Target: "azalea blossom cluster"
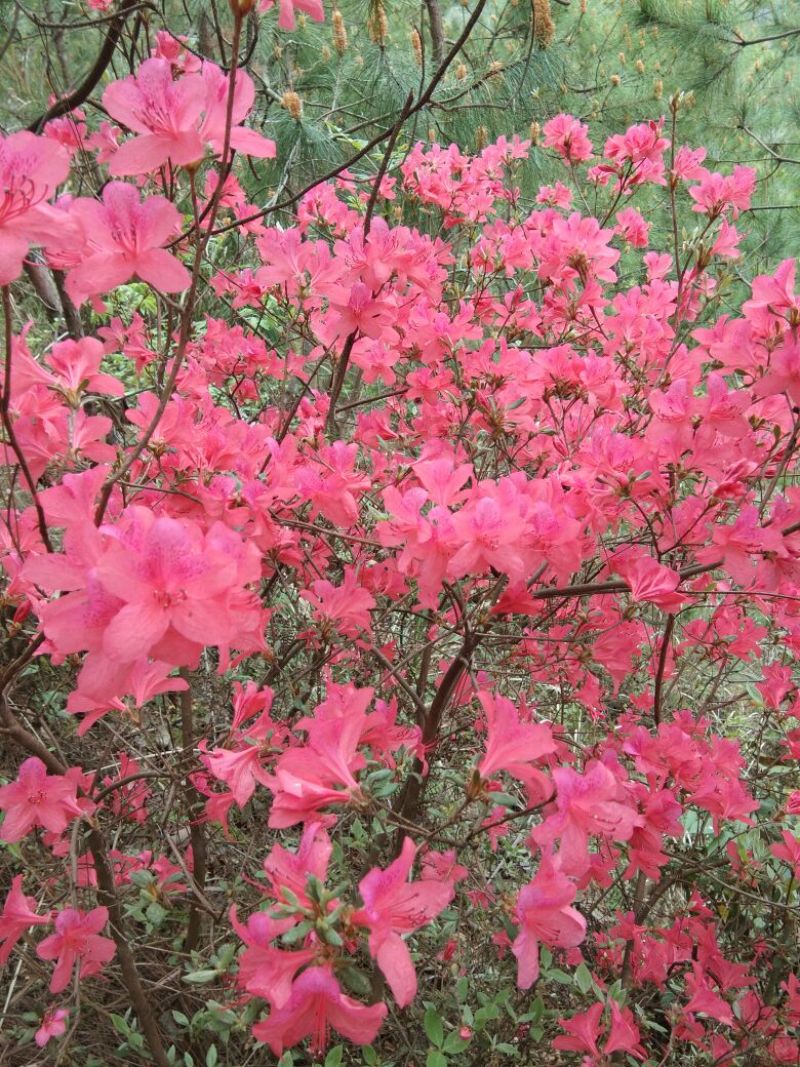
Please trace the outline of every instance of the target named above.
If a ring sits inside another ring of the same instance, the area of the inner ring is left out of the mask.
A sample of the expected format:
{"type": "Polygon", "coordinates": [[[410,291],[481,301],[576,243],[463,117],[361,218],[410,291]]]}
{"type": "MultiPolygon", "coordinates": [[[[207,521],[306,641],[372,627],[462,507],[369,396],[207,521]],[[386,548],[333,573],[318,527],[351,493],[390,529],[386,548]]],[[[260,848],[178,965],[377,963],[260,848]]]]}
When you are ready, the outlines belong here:
{"type": "MultiPolygon", "coordinates": [[[[158,35],[153,56],[103,90],[104,122],[90,131],[85,114],[0,138],[0,272],[6,324],[2,402],[4,493],[0,532],[6,623],[15,651],[3,677],[2,728],[23,755],[0,789],[1,832],[14,870],[0,920],[0,965],[33,952],[55,997],[31,1039],[42,1045],[65,1034],[79,982],[125,983],[155,1063],[167,1060],[163,1023],[130,946],[153,938],[165,960],[183,938],[188,982],[209,983],[276,1057],[304,1041],[319,1054],[336,1034],[359,1046],[381,1041],[394,1010],[415,1011],[420,964],[465,972],[478,952],[496,984],[527,991],[546,983],[554,960],[589,976],[568,1011],[551,1011],[549,1039],[556,1050],[602,1067],[619,1055],[666,1064],[691,1053],[721,1066],[760,1049],[775,1063],[799,1062],[800,981],[773,942],[790,943],[800,870],[800,795],[791,774],[800,756],[800,694],[793,667],[800,640],[800,493],[793,484],[800,398],[800,304],[791,260],[743,285],[733,274],[757,175],[745,166],[724,174],[705,168],[705,151],[680,145],[662,120],[632,126],[595,151],[587,125],[566,114],[546,122],[540,146],[513,136],[469,156],[452,146],[414,144],[371,195],[349,170],[307,192],[280,226],[250,201],[235,157],[273,158],[275,143],[246,124],[256,91],[250,75],[202,61],[168,35],[158,35]],[[67,338],[40,321],[19,321],[25,266],[33,254],[63,278],[82,330],[67,338]],[[561,178],[526,200],[519,175],[533,152],[545,153],[561,178]],[[70,182],[71,164],[88,153],[108,179],[95,197],[70,182]],[[660,246],[653,222],[678,205],[692,231],[660,246]],[[45,671],[58,706],[34,706],[30,678],[45,671]],[[761,713],[757,752],[743,729],[745,704],[761,713]],[[730,933],[731,903],[755,921],[730,933]],[[212,954],[221,927],[232,939],[228,957],[212,954]],[[717,693],[727,683],[749,686],[726,703],[717,693]],[[209,864],[224,872],[222,908],[209,864]]],[[[293,25],[293,6],[319,19],[320,6],[280,3],[280,27],[293,25]]],[[[460,1052],[482,1038],[465,1024],[451,1035],[460,1052]]]]}

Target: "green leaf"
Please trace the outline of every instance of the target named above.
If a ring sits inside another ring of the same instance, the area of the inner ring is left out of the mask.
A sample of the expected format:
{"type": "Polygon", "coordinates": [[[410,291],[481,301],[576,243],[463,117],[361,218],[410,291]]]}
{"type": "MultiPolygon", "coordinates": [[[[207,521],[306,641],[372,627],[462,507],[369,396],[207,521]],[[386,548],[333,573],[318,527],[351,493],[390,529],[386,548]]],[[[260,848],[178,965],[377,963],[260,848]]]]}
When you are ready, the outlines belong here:
{"type": "Polygon", "coordinates": [[[132,884],[139,888],[146,888],[152,885],[155,881],[155,875],[150,871],[144,870],[130,872],[129,879],[132,884]]]}
{"type": "Polygon", "coordinates": [[[531,1005],[530,1012],[530,1020],[532,1025],[537,1025],[543,1018],[545,1010],[545,1005],[542,997],[540,995],[536,997],[531,1005]]]}
{"type": "Polygon", "coordinates": [[[344,1049],[340,1044],[330,1049],[324,1061],[324,1067],[340,1067],[342,1062],[344,1049]]]}
{"type": "Polygon", "coordinates": [[[216,1067],[218,1060],[218,1054],[216,1045],[212,1045],[207,1051],[206,1056],[206,1067],[216,1067]]]}
{"type": "Polygon", "coordinates": [[[581,993],[586,994],[593,988],[593,980],[590,972],[585,963],[581,963],[576,970],[574,976],[574,981],[581,993]]]}
{"type": "Polygon", "coordinates": [[[442,1047],[444,1052],[450,1055],[456,1054],[462,1052],[468,1046],[469,1041],[460,1037],[459,1033],[453,1032],[446,1036],[442,1047]]]}
{"type": "Polygon", "coordinates": [[[215,980],[218,976],[217,970],[206,969],[190,973],[183,976],[183,980],[192,984],[207,984],[215,980]]]}
{"type": "Polygon", "coordinates": [[[487,1022],[497,1019],[500,1014],[499,1009],[494,1005],[487,1005],[475,1011],[474,1024],[476,1029],[481,1030],[485,1027],[487,1022]]]}
{"type": "Polygon", "coordinates": [[[152,925],[157,926],[161,924],[168,913],[163,906],[157,902],[153,902],[145,909],[145,915],[147,919],[152,925]]]}
{"type": "Polygon", "coordinates": [[[359,996],[367,996],[371,991],[371,983],[369,977],[361,970],[351,965],[346,965],[338,973],[346,987],[352,992],[359,996]]]}
{"type": "Polygon", "coordinates": [[[620,979],[618,979],[608,988],[608,996],[614,999],[618,1004],[623,1005],[625,1004],[626,996],[626,991],[620,979]]]}
{"type": "Polygon", "coordinates": [[[448,1061],[445,1055],[437,1049],[430,1049],[427,1055],[426,1067],[447,1067],[448,1061]]]}
{"type": "Polygon", "coordinates": [[[377,1054],[372,1046],[366,1046],[362,1048],[362,1056],[364,1063],[368,1065],[368,1067],[375,1067],[378,1063],[378,1058],[377,1054]]]}
{"type": "Polygon", "coordinates": [[[441,1047],[444,1037],[444,1030],[442,1021],[435,1009],[431,1007],[426,1010],[423,1022],[426,1035],[434,1046],[441,1047]]]}
{"type": "Polygon", "coordinates": [[[174,1009],[171,1014],[176,1023],[182,1026],[189,1026],[190,1022],[189,1018],[183,1013],[174,1009]]]}
{"type": "Polygon", "coordinates": [[[128,1022],[121,1016],[114,1013],[110,1013],[111,1020],[114,1027],[119,1034],[127,1039],[131,1032],[128,1022]]]}

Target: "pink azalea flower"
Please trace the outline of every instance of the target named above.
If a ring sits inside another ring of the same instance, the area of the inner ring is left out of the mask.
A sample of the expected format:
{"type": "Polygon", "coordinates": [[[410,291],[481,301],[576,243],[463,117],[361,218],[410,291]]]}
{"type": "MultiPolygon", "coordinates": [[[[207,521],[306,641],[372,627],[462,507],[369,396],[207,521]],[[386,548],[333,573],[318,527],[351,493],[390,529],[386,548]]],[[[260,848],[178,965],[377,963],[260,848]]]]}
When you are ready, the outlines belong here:
{"type": "Polygon", "coordinates": [[[21,764],[16,781],[0,788],[0,808],[6,812],[0,833],[0,840],[11,843],[22,840],[33,828],[39,826],[54,833],[61,834],[72,820],[83,813],[77,799],[75,782],[65,776],[49,775],[43,762],[37,757],[30,757],[21,764]]]}
{"type": "Polygon", "coordinates": [[[310,907],[311,903],[306,893],[308,878],[312,876],[324,883],[333,846],[331,840],[323,827],[318,823],[310,823],[304,828],[301,840],[296,852],[292,852],[277,843],[262,864],[269,881],[272,893],[277,900],[288,900],[284,895],[284,890],[289,890],[294,896],[302,907],[310,907]]]}
{"type": "Polygon", "coordinates": [[[517,902],[517,913],[520,924],[519,932],[511,948],[518,961],[518,986],[526,990],[537,980],[539,973],[538,947],[540,942],[552,947],[573,948],[582,942],[586,933],[586,921],[576,909],[570,906],[575,899],[576,889],[573,883],[551,864],[543,864],[542,868],[531,882],[521,890],[517,902]]]}
{"type": "Polygon", "coordinates": [[[650,555],[642,555],[635,558],[621,557],[614,565],[615,570],[628,582],[633,600],[654,603],[666,612],[673,613],[687,602],[687,598],[676,590],[681,580],[680,575],[672,569],[659,563],[650,555]]]}
{"type": "Polygon", "coordinates": [[[558,1023],[566,1032],[566,1036],[557,1036],[552,1043],[554,1048],[561,1050],[586,1053],[590,1056],[599,1059],[601,1054],[597,1043],[601,1033],[601,1023],[604,1007],[602,1003],[595,1003],[585,1012],[576,1014],[569,1018],[559,1018],[558,1023]]]}
{"type": "Polygon", "coordinates": [[[562,158],[565,162],[574,164],[588,160],[592,156],[593,146],[588,137],[588,126],[581,122],[573,116],[566,114],[559,114],[544,124],[543,129],[543,143],[545,147],[553,148],[562,158]]]}
{"type": "Polygon", "coordinates": [[[771,846],[770,851],[772,855],[787,862],[793,869],[793,875],[796,880],[800,879],[800,839],[794,835],[789,831],[784,831],[782,834],[783,843],[771,846]]]}
{"type": "Polygon", "coordinates": [[[69,171],[69,154],[54,140],[21,131],[5,137],[0,134],[0,285],[7,285],[20,276],[23,262],[31,244],[45,244],[57,234],[61,221],[60,213],[43,202],[53,195],[58,185],[65,180],[69,171]]]}
{"type": "MultiPolygon", "coordinates": [[[[105,651],[116,660],[133,661],[151,652],[172,629],[181,637],[200,646],[226,643],[236,630],[237,621],[229,605],[229,592],[239,576],[236,557],[213,545],[214,528],[205,536],[196,524],[157,514],[140,505],[127,509],[123,523],[103,528],[114,539],[97,565],[97,575],[104,588],[124,605],[106,628],[103,643],[105,651]]],[[[252,566],[245,574],[247,580],[258,576],[252,566]]]]}
{"type": "Polygon", "coordinates": [[[261,767],[262,756],[259,745],[247,746],[236,751],[224,749],[205,750],[205,742],[201,742],[201,760],[215,779],[225,783],[229,788],[238,807],[243,808],[255,792],[256,784],[269,785],[272,779],[261,767]]]}
{"type": "Polygon", "coordinates": [[[77,966],[80,979],[99,973],[115,954],[116,946],[113,940],[99,935],[108,922],[108,908],[99,907],[87,912],[71,908],[64,908],[55,919],[55,933],[44,939],[37,947],[37,954],[42,960],[57,960],[49,986],[50,992],[54,994],[61,992],[70,982],[73,970],[77,966]]]}
{"type": "Polygon", "coordinates": [[[532,831],[532,838],[540,845],[552,844],[556,839],[560,839],[559,859],[562,870],[569,875],[579,875],[588,868],[590,861],[588,843],[590,835],[597,835],[614,840],[623,841],[629,840],[637,826],[642,825],[642,820],[635,810],[620,799],[624,794],[618,781],[609,769],[601,763],[595,761],[590,763],[585,774],[581,775],[569,767],[556,767],[553,772],[557,792],[555,805],[556,811],[532,831]]]}
{"type": "Polygon", "coordinates": [[[310,967],[294,981],[290,997],[281,1007],[272,1011],[267,1019],[254,1025],[252,1033],[256,1039],[269,1045],[274,1054],[280,1058],[285,1048],[293,1046],[305,1037],[310,1036],[312,1052],[322,1052],[328,1044],[329,1032],[332,1028],[356,1045],[365,1045],[373,1041],[387,1013],[387,1006],[380,1002],[366,1007],[343,993],[331,970],[326,967],[310,967]]]}
{"type": "Polygon", "coordinates": [[[176,166],[189,164],[202,160],[204,149],[198,130],[204,102],[204,86],[198,74],[189,74],[175,80],[170,62],[163,58],[152,58],[144,61],[135,74],[109,84],[103,93],[103,104],[110,115],[137,135],[120,146],[112,158],[109,167],[111,174],[117,176],[145,173],[156,169],[169,160],[176,166]]]}
{"type": "Polygon", "coordinates": [[[66,1024],[69,1017],[69,1009],[54,1007],[47,1010],[42,1018],[41,1024],[34,1036],[35,1043],[40,1048],[44,1048],[52,1038],[63,1036],[66,1030],[66,1024]]]}
{"type": "Polygon", "coordinates": [[[691,996],[684,1009],[688,1013],[701,1013],[724,1024],[732,1025],[734,1021],[733,1014],[729,1003],[717,992],[712,987],[708,976],[700,963],[694,962],[692,966],[692,973],[686,976],[686,992],[691,996]]]}
{"type": "Polygon", "coordinates": [[[515,777],[524,777],[525,765],[555,751],[555,744],[550,727],[546,724],[522,721],[518,710],[512,702],[501,696],[481,690],[479,697],[487,718],[488,732],[485,755],[477,767],[482,779],[488,779],[503,769],[515,777]]]}
{"type": "Polygon", "coordinates": [[[695,201],[693,211],[706,214],[713,219],[730,209],[734,219],[741,211],[748,210],[756,184],[757,172],[752,168],[741,165],[735,165],[732,175],[727,176],[700,168],[698,184],[689,188],[689,194],[695,201]]]}
{"type": "Polygon", "coordinates": [[[142,202],[135,187],[122,182],[111,182],[103,188],[102,201],[80,197],[71,203],[68,217],[79,225],[84,244],[79,263],[68,271],[66,286],[69,294],[77,305],[89,297],[104,293],[137,277],[158,289],[170,293],[182,291],[190,285],[191,275],[182,263],[162,247],[180,230],[180,215],[174,205],[163,196],[146,197],[142,202]]]}
{"type": "Polygon", "coordinates": [[[359,882],[359,890],[365,906],[353,914],[352,923],[369,928],[369,950],[385,977],[399,1006],[404,1007],[410,1004],[417,992],[417,978],[409,950],[401,935],[415,931],[432,920],[449,904],[453,896],[453,881],[440,881],[431,877],[412,883],[407,881],[417,849],[412,840],[406,837],[399,857],[385,870],[374,868],[359,882]]]}
{"type": "MultiPolygon", "coordinates": [[[[169,161],[175,166],[196,164],[203,159],[207,144],[217,155],[223,151],[230,77],[212,62],[203,63],[202,72],[186,73],[176,78],[172,63],[166,58],[151,58],[142,63],[136,74],[110,84],[103,95],[104,104],[111,116],[138,135],[120,146],[108,166],[112,175],[121,176],[149,173],[169,161]]],[[[252,107],[255,91],[252,80],[244,70],[237,70],[234,92],[230,147],[258,157],[275,157],[275,143],[240,125],[252,107]]]]}
{"type": "MultiPolygon", "coordinates": [[[[324,9],[321,0],[278,0],[279,6],[279,14],[278,25],[281,29],[292,30],[296,28],[295,10],[302,11],[315,21],[324,21],[324,9]]],[[[259,11],[265,11],[274,6],[276,0],[260,0],[259,11]]]]}
{"type": "Polygon", "coordinates": [[[273,1009],[281,1008],[289,999],[292,993],[292,984],[298,971],[313,962],[317,955],[317,948],[313,946],[295,951],[284,951],[272,943],[295,924],[292,918],[277,920],[265,912],[254,912],[245,924],[240,923],[234,905],[229,913],[232,927],[247,947],[240,957],[237,978],[238,984],[253,996],[258,996],[267,1001],[273,1009]]]}
{"type": "Polygon", "coordinates": [[[303,724],[309,735],[308,745],[289,749],[280,756],[270,788],[274,791],[274,798],[269,820],[269,827],[284,828],[311,819],[316,812],[330,805],[361,801],[362,795],[354,772],[364,767],[365,761],[358,748],[366,716],[363,712],[342,718],[306,720],[303,724]]]}
{"type": "Polygon", "coordinates": [[[34,925],[50,925],[50,916],[37,915],[35,898],[24,895],[22,891],[23,875],[18,875],[13,878],[11,888],[6,897],[0,919],[0,967],[5,965],[17,941],[34,925]]]}
{"type": "MultiPolygon", "coordinates": [[[[213,63],[204,62],[201,75],[204,86],[204,115],[200,129],[201,139],[218,155],[223,152],[230,81],[229,76],[213,63]]],[[[229,139],[231,148],[242,153],[260,158],[274,158],[276,151],[275,143],[254,130],[240,125],[252,108],[255,97],[255,86],[247,72],[241,69],[237,71],[233,97],[232,126],[229,139]]]]}
{"type": "Polygon", "coordinates": [[[609,1056],[615,1052],[626,1052],[638,1059],[645,1059],[646,1055],[640,1041],[640,1032],[630,1008],[621,1008],[613,998],[609,998],[609,1005],[611,1013],[611,1020],[607,1039],[603,1048],[604,1055],[609,1056]]]}
{"type": "Polygon", "coordinates": [[[357,575],[352,567],[346,567],[341,586],[334,586],[329,580],[319,580],[312,583],[311,589],[301,590],[300,597],[311,605],[321,627],[332,626],[345,637],[353,639],[357,638],[361,630],[369,631],[371,627],[370,611],[376,607],[376,602],[373,596],[359,584],[357,575]]]}

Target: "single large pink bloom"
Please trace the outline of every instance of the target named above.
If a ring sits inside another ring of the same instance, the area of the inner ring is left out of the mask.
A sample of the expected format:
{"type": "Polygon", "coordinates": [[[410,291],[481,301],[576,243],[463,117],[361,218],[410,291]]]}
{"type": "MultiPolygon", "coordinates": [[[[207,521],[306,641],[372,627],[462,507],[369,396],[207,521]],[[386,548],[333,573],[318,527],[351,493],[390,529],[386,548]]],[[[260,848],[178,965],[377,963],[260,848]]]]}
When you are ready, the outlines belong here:
{"type": "Polygon", "coordinates": [[[582,775],[568,767],[559,767],[552,772],[556,788],[556,811],[532,831],[532,837],[540,846],[552,844],[556,839],[560,839],[559,859],[562,870],[569,875],[579,875],[587,869],[590,863],[588,844],[590,835],[598,835],[615,841],[628,841],[636,828],[645,822],[634,808],[625,803],[622,788],[613,774],[604,764],[594,761],[588,767],[586,773],[582,775]]]}
{"type": "Polygon", "coordinates": [[[69,156],[62,146],[51,139],[21,131],[6,137],[0,136],[0,285],[7,285],[20,276],[24,258],[31,244],[44,244],[58,232],[60,215],[44,202],[66,178],[69,170],[69,156]]]}
{"type": "Polygon", "coordinates": [[[605,1006],[601,1003],[595,1003],[585,1012],[576,1014],[568,1018],[559,1018],[558,1023],[568,1036],[557,1036],[552,1043],[553,1047],[560,1050],[588,1053],[592,1057],[599,1059],[601,1054],[598,1044],[602,1031],[601,1021],[605,1006]]]}
{"type": "MultiPolygon", "coordinates": [[[[201,75],[205,90],[204,115],[200,130],[200,135],[204,143],[208,144],[215,154],[222,154],[224,146],[228,100],[230,89],[230,77],[213,63],[204,62],[201,75]]],[[[273,158],[276,153],[275,143],[254,130],[240,125],[251,110],[255,97],[255,85],[245,70],[237,70],[234,88],[231,128],[229,138],[230,147],[245,154],[261,158],[273,158]]]]}
{"type": "Polygon", "coordinates": [[[237,978],[238,984],[249,993],[265,1000],[275,1009],[280,1008],[289,1000],[292,990],[292,984],[298,971],[312,962],[317,955],[317,947],[313,946],[293,951],[285,951],[272,944],[275,940],[295,924],[292,918],[277,920],[265,912],[257,912],[251,915],[245,925],[238,920],[236,909],[233,905],[230,911],[231,925],[247,947],[240,957],[237,978]]]}
{"type": "MultiPolygon", "coordinates": [[[[148,173],[169,161],[174,165],[188,165],[202,161],[207,145],[216,154],[221,154],[224,146],[230,76],[213,63],[203,63],[202,73],[185,74],[176,79],[170,61],[160,58],[145,60],[136,74],[109,85],[104,94],[104,103],[110,114],[138,136],[121,145],[110,161],[111,175],[120,176],[148,173]]],[[[267,158],[275,156],[275,143],[255,131],[240,126],[253,104],[255,92],[252,80],[244,70],[236,72],[229,147],[250,155],[267,158]]]]}
{"type": "Polygon", "coordinates": [[[178,292],[188,287],[191,277],[186,267],[162,247],[179,231],[181,219],[178,210],[165,197],[153,196],[141,200],[135,187],[123,182],[110,182],[103,190],[102,202],[89,198],[78,198],[69,206],[69,217],[79,225],[84,243],[82,261],[68,272],[66,284],[68,293],[77,305],[89,297],[102,294],[136,277],[165,292],[178,292]]]}
{"type": "Polygon", "coordinates": [[[23,875],[17,875],[12,881],[11,888],[6,897],[0,919],[0,966],[4,966],[17,942],[33,925],[50,925],[50,916],[37,915],[35,898],[24,895],[22,891],[23,875]]]}
{"type": "Polygon", "coordinates": [[[34,1041],[39,1048],[43,1048],[53,1038],[64,1036],[69,1015],[69,1009],[54,1007],[47,1010],[42,1018],[41,1023],[35,1034],[34,1041]]]}
{"type": "Polygon", "coordinates": [[[34,827],[40,826],[54,833],[62,833],[73,819],[83,813],[77,799],[75,782],[65,776],[48,775],[44,763],[37,757],[29,757],[20,766],[17,780],[0,788],[0,808],[6,812],[0,833],[0,840],[12,843],[22,840],[34,827]]]}
{"type": "Polygon", "coordinates": [[[355,1044],[364,1045],[373,1041],[387,1012],[384,1002],[366,1006],[343,994],[337,980],[329,969],[324,967],[310,967],[293,982],[291,995],[281,1008],[272,1011],[268,1018],[253,1027],[253,1037],[268,1044],[276,1056],[280,1057],[286,1047],[291,1047],[307,1036],[311,1036],[311,1048],[314,1053],[325,1049],[331,1027],[355,1044]]]}
{"type": "Polygon", "coordinates": [[[52,994],[60,992],[69,984],[74,968],[77,964],[80,978],[97,974],[114,956],[116,949],[114,941],[100,935],[108,921],[108,908],[99,907],[87,912],[67,907],[59,913],[55,922],[55,933],[44,939],[37,947],[37,955],[43,960],[57,960],[49,988],[52,994]]]}
{"type": "Polygon", "coordinates": [[[251,798],[258,783],[267,786],[273,779],[262,767],[262,755],[258,745],[244,747],[236,751],[225,749],[214,749],[206,751],[205,742],[201,742],[201,759],[212,776],[227,785],[238,807],[243,808],[251,798]]]}
{"type": "Polygon", "coordinates": [[[289,749],[281,755],[277,764],[274,779],[270,784],[274,797],[268,825],[272,828],[285,828],[310,819],[313,814],[332,804],[344,804],[361,799],[362,795],[354,771],[363,768],[366,759],[357,751],[366,717],[362,711],[342,718],[305,720],[304,727],[310,736],[308,745],[289,749]]]}
{"type": "Polygon", "coordinates": [[[200,161],[205,152],[198,130],[205,94],[203,82],[199,74],[189,74],[175,80],[170,62],[161,58],[151,58],[142,63],[136,74],[114,82],[104,90],[103,103],[110,115],[138,135],[120,146],[110,161],[109,170],[112,175],[121,176],[145,173],[156,169],[169,160],[175,165],[185,165],[200,161]]]}
{"type": "MultiPolygon", "coordinates": [[[[315,21],[324,21],[324,9],[321,0],[278,0],[279,8],[279,14],[278,25],[281,29],[292,30],[296,29],[295,9],[302,11],[315,21]]],[[[261,0],[258,11],[264,11],[274,6],[276,0],[261,0]]]]}
{"type": "Polygon", "coordinates": [[[404,1008],[413,1000],[417,990],[417,977],[410,953],[401,935],[415,931],[432,920],[449,904],[453,897],[453,882],[429,878],[416,882],[407,881],[417,850],[412,840],[406,837],[399,857],[385,870],[374,868],[359,882],[359,890],[365,906],[353,914],[352,923],[369,928],[369,950],[385,977],[399,1006],[404,1008]]]}
{"type": "Polygon", "coordinates": [[[583,941],[586,931],[586,921],[578,911],[570,906],[575,899],[576,891],[574,884],[559,871],[550,865],[544,865],[533,880],[520,891],[517,903],[517,913],[520,924],[519,932],[511,948],[518,961],[518,986],[526,990],[537,980],[539,973],[538,951],[540,942],[552,947],[573,948],[583,941]]]}
{"type": "Polygon", "coordinates": [[[502,769],[519,778],[519,768],[555,751],[556,746],[549,726],[541,723],[523,723],[515,705],[506,698],[481,691],[479,697],[487,718],[488,734],[485,754],[478,767],[481,778],[488,779],[502,769]]]}
{"type": "Polygon", "coordinates": [[[301,907],[310,907],[311,903],[306,893],[308,878],[312,876],[324,883],[326,879],[328,866],[333,847],[330,839],[324,828],[318,823],[308,823],[304,829],[297,851],[292,852],[280,845],[275,844],[262,865],[269,880],[272,893],[277,900],[284,900],[284,890],[288,889],[294,895],[301,907]]]}
{"type": "Polygon", "coordinates": [[[172,627],[184,638],[201,646],[227,643],[237,622],[227,609],[228,593],[237,580],[237,560],[210,547],[198,525],[154,513],[145,507],[133,506],[126,510],[124,522],[103,528],[114,540],[98,563],[96,575],[106,590],[125,604],[106,629],[104,640],[105,651],[116,660],[133,661],[151,652],[172,627]]]}

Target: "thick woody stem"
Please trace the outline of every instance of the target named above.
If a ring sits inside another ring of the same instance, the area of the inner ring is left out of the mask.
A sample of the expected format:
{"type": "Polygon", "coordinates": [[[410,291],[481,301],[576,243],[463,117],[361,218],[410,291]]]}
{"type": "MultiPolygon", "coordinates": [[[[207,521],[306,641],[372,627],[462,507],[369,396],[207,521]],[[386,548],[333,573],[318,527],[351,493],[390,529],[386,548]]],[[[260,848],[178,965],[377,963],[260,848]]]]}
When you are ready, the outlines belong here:
{"type": "MultiPolygon", "coordinates": [[[[202,823],[198,820],[203,811],[197,792],[189,781],[187,772],[186,792],[189,805],[190,833],[193,862],[193,883],[202,894],[204,888],[207,870],[207,852],[205,832],[202,823]]],[[[181,724],[184,762],[190,765],[195,745],[193,707],[193,697],[189,672],[184,667],[180,672],[182,678],[187,682],[188,688],[180,694],[181,724]]],[[[190,953],[197,945],[201,930],[202,913],[195,896],[191,902],[184,947],[190,953]]]]}
{"type": "MultiPolygon", "coordinates": [[[[457,655],[451,663],[441,682],[428,711],[422,718],[420,725],[422,729],[422,745],[426,754],[434,749],[438,740],[442,718],[464,673],[469,667],[471,659],[480,639],[474,635],[467,634],[457,655]]],[[[400,795],[395,811],[399,817],[407,822],[416,822],[421,808],[427,781],[423,774],[423,762],[418,756],[414,762],[413,768],[400,795]]],[[[402,845],[403,831],[398,831],[397,849],[402,845]]]]}

